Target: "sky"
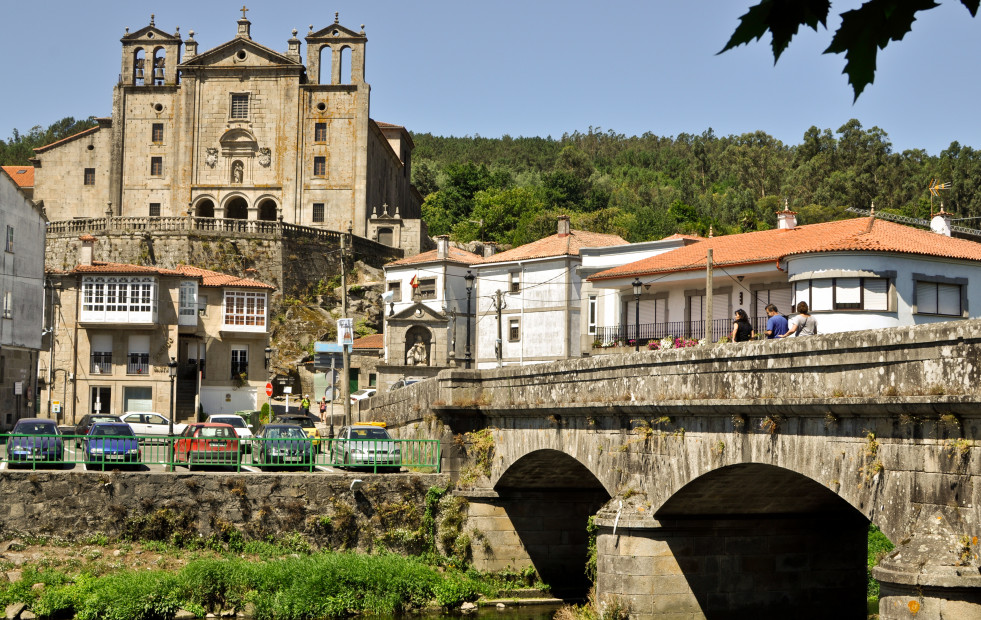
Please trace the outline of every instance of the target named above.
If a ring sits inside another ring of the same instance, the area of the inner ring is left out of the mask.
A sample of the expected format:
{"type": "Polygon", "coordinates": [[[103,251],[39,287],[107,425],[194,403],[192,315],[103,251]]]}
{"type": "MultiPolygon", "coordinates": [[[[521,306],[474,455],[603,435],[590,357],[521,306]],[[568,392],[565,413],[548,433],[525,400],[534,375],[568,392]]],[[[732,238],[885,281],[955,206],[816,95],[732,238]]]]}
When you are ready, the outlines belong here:
{"type": "MultiPolygon", "coordinates": [[[[775,66],[768,37],[717,56],[753,0],[631,1],[538,0],[481,2],[470,0],[344,0],[331,2],[298,0],[255,1],[248,5],[253,40],[282,53],[294,27],[302,38],[311,23],[316,31],[332,22],[337,10],[342,25],[367,31],[366,80],[371,86],[371,116],[376,120],[403,125],[413,132],[449,136],[553,136],[596,128],[628,135],[700,133],[710,128],[718,135],[734,135],[761,130],[788,144],[799,144],[809,126],[835,131],[851,118],[886,131],[895,151],[920,148],[935,156],[953,141],[981,149],[981,127],[976,114],[981,87],[981,50],[981,18],[973,19],[959,1],[945,0],[939,8],[922,13],[905,39],[879,52],[877,77],[856,102],[844,74],[844,56],[820,53],[829,45],[841,12],[859,6],[860,1],[834,0],[828,30],[802,30],[775,66]]],[[[91,1],[46,0],[31,2],[0,0],[0,74],[6,95],[0,99],[0,138],[66,117],[109,116],[121,58],[120,36],[147,26],[152,12],[158,27],[171,33],[178,25],[183,38],[193,29],[201,53],[234,37],[243,0],[91,1]]]]}

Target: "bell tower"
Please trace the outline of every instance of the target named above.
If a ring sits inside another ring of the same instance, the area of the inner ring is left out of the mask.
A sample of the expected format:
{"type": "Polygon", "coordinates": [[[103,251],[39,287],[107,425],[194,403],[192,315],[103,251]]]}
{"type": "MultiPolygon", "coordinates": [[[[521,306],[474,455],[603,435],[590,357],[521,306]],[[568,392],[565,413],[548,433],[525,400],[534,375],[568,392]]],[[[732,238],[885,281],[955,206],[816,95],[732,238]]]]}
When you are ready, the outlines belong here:
{"type": "Polygon", "coordinates": [[[335,13],[334,23],[314,33],[313,24],[305,38],[307,45],[307,84],[360,84],[364,82],[365,72],[365,50],[367,39],[362,24],[360,32],[356,32],[339,24],[339,13],[335,13]]]}
{"type": "Polygon", "coordinates": [[[173,36],[155,27],[155,16],[151,14],[149,25],[134,33],[130,33],[128,28],[120,40],[122,44],[122,59],[120,77],[120,84],[134,86],[149,86],[176,85],[178,81],[177,66],[180,62],[180,53],[182,42],[178,28],[173,36]]]}

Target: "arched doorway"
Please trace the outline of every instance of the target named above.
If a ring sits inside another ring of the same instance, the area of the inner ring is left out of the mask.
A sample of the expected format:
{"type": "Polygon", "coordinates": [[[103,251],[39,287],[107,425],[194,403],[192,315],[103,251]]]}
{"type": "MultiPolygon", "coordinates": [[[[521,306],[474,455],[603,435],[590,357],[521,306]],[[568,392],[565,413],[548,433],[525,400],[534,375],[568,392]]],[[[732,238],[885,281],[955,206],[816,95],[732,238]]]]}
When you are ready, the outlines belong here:
{"type": "Polygon", "coordinates": [[[235,197],[228,201],[225,206],[225,219],[237,219],[244,220],[248,219],[248,203],[244,197],[235,197]]]}
{"type": "Polygon", "coordinates": [[[195,207],[195,216],[202,218],[214,218],[215,214],[215,206],[213,201],[209,199],[203,199],[198,202],[195,207]]]}
{"type": "Polygon", "coordinates": [[[258,208],[258,219],[266,221],[275,221],[277,217],[277,205],[275,201],[271,199],[266,199],[261,201],[258,208]]]}

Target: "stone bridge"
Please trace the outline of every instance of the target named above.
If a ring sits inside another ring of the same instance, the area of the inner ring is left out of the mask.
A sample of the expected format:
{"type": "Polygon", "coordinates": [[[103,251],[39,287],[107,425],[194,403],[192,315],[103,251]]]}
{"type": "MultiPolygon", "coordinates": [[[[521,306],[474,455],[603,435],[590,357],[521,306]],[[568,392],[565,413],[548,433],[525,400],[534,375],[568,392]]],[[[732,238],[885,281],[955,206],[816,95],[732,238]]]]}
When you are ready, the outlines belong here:
{"type": "Polygon", "coordinates": [[[867,524],[877,525],[898,548],[875,569],[882,588],[881,618],[981,618],[981,575],[978,558],[981,452],[979,448],[981,321],[961,321],[913,327],[578,359],[550,364],[479,371],[449,370],[428,381],[362,402],[361,418],[386,420],[400,437],[442,437],[445,465],[468,500],[475,564],[487,569],[533,565],[546,581],[585,593],[589,517],[596,534],[595,582],[600,599],[619,598],[636,618],[865,617],[867,524]]]}

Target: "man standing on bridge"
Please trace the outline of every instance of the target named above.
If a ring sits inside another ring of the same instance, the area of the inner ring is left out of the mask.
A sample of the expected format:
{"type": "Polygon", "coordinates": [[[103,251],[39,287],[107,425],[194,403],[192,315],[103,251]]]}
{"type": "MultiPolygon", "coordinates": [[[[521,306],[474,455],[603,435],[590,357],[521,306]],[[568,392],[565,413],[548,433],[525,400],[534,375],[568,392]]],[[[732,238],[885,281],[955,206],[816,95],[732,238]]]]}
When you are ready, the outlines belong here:
{"type": "Polygon", "coordinates": [[[765,308],[768,318],[766,326],[766,335],[768,339],[774,339],[783,336],[788,330],[788,320],[784,315],[780,314],[776,306],[772,304],[768,304],[765,308]]]}

